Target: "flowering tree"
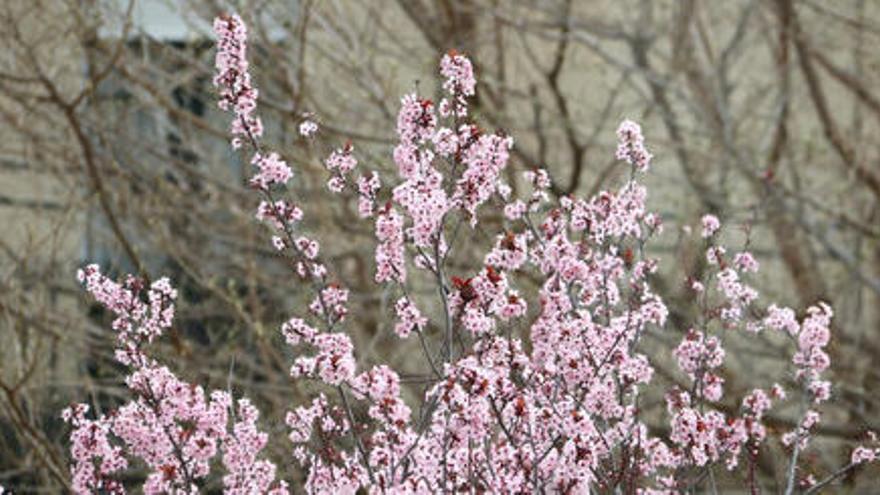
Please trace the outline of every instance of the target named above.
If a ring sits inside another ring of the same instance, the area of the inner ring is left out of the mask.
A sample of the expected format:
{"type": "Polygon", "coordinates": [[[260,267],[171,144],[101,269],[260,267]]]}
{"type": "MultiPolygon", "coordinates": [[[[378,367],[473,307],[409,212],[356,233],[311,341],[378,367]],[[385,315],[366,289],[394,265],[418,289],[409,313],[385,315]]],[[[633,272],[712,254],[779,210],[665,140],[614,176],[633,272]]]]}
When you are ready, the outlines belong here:
{"type": "MultiPolygon", "coordinates": [[[[303,210],[282,194],[294,174],[290,166],[262,143],[263,126],[256,112],[258,93],[248,72],[246,27],[237,15],[215,19],[218,42],[215,83],[221,108],[232,113],[231,145],[248,153],[255,172],[250,183],[261,199],[255,217],[272,231],[271,242],[297,279],[313,291],[313,302],[279,329],[295,353],[290,376],[322,384],[312,402],[291,409],[286,418],[293,459],[306,473],[305,490],[311,493],[428,493],[457,491],[486,493],[674,493],[697,490],[717,491],[716,469],[728,470],[746,487],[757,493],[756,457],[771,436],[763,421],[768,410],[783,401],[798,401],[801,410],[795,428],[780,435],[790,454],[782,484],[784,493],[814,493],[880,453],[875,436],[853,450],[851,462],[819,481],[798,468],[832,390],[826,378],[832,309],[820,302],[799,319],[793,309],[761,304],[747,278],[760,268],[748,250],[730,251],[719,243],[720,220],[708,214],[702,220],[707,269],[686,279],[698,317],[692,328],[669,329],[666,304],[651,288],[660,261],[647,255],[647,244],[663,230],[662,220],[646,208],[647,190],[637,179],[650,170],[651,158],[638,125],[627,120],[618,127],[616,157],[631,173],[621,187],[586,198],[563,197],[551,203],[549,174],[540,169],[526,172],[527,194],[516,195],[503,174],[514,142],[510,136],[481,129],[469,116],[468,105],[477,88],[472,64],[466,56],[451,51],[439,62],[444,97],[437,103],[413,93],[403,97],[397,120],[399,142],[392,152],[399,178],[385,188],[377,172],[361,170],[352,145],[346,143],[324,160],[331,192],[356,196],[360,217],[375,221],[375,282],[397,292],[394,331],[400,339],[418,339],[430,383],[415,409],[403,399],[400,375],[384,364],[360,369],[346,327],[356,316],[348,313],[348,291],[321,256],[319,242],[302,229],[303,210]],[[775,332],[786,338],[791,349],[790,375],[797,388],[787,391],[774,382],[758,383],[733,413],[716,407],[724,395],[724,336],[734,332],[775,332]],[[664,391],[667,429],[659,433],[648,427],[641,401],[652,391],[654,369],[641,342],[647,333],[681,330],[684,336],[673,354],[686,380],[664,391]],[[450,261],[462,231],[490,228],[483,218],[487,210],[503,211],[503,224],[476,272],[454,274],[450,261]],[[413,278],[425,276],[435,286],[430,299],[412,290],[413,278]],[[526,280],[537,280],[540,288],[534,300],[525,296],[526,280]]],[[[185,382],[150,355],[150,344],[171,327],[177,293],[166,278],[147,285],[135,276],[114,282],[92,264],[78,277],[95,299],[115,315],[116,360],[125,367],[132,400],[110,412],[91,417],[86,405],[73,405],[62,414],[71,427],[72,485],[77,492],[125,493],[122,472],[135,461],[146,466],[145,493],[197,493],[221,462],[223,489],[229,493],[288,493],[289,483],[276,479],[277,462],[260,454],[269,437],[258,426],[259,412],[247,399],[185,382]]],[[[306,138],[321,130],[309,119],[299,129],[306,138]]]]}

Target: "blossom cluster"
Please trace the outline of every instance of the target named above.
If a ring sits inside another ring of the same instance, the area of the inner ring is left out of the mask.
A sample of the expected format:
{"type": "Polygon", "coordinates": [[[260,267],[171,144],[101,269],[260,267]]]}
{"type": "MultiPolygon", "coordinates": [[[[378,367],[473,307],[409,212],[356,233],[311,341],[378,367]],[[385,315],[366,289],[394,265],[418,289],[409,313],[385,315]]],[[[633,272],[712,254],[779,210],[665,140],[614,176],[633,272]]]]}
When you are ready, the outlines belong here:
{"type": "Polygon", "coordinates": [[[377,268],[375,278],[378,283],[393,280],[403,283],[407,274],[405,262],[404,229],[403,217],[392,208],[387,208],[385,212],[380,212],[376,220],[376,236],[379,242],[375,256],[377,268]]]}
{"type": "Polygon", "coordinates": [[[238,14],[219,16],[214,22],[214,31],[217,36],[217,51],[215,63],[217,73],[214,78],[214,84],[219,90],[218,106],[224,110],[233,110],[236,117],[231,124],[232,144],[234,148],[239,148],[245,139],[261,137],[263,130],[262,121],[253,113],[257,106],[258,90],[252,85],[246,53],[247,49],[247,27],[238,14]]]}
{"type": "MultiPolygon", "coordinates": [[[[279,332],[294,354],[290,377],[317,382],[311,401],[295,405],[285,416],[292,460],[303,469],[306,493],[670,493],[693,492],[717,464],[734,471],[745,460],[750,466],[772,433],[764,424],[776,407],[798,392],[807,400],[794,428],[780,436],[790,446],[787,485],[807,479],[799,459],[821,418],[820,406],[832,396],[828,372],[832,309],[820,302],[800,318],[793,309],[763,304],[748,279],[760,266],[748,250],[732,254],[720,244],[721,220],[709,214],[701,220],[706,269],[686,276],[697,317],[678,328],[652,282],[660,264],[646,247],[663,232],[662,218],[648,209],[648,190],[639,180],[652,161],[639,125],[627,120],[619,126],[616,157],[630,169],[629,178],[588,198],[551,198],[551,175],[541,168],[524,171],[520,196],[507,181],[513,138],[485,130],[469,119],[468,105],[477,88],[473,65],[465,55],[451,51],[439,61],[444,96],[439,105],[414,93],[403,97],[396,124],[398,142],[391,155],[397,170],[397,182],[383,192],[376,172],[362,173],[355,184],[360,217],[375,217],[375,280],[394,301],[391,330],[401,339],[419,340],[424,377],[417,408],[406,402],[401,377],[388,365],[362,366],[348,332],[360,319],[349,313],[349,291],[320,259],[320,243],[301,230],[304,213],[294,203],[275,196],[293,175],[279,155],[260,149],[261,126],[254,114],[257,94],[246,71],[246,29],[238,16],[223,16],[214,25],[218,37],[217,84],[222,108],[234,112],[233,138],[248,138],[257,172],[252,181],[262,198],[255,216],[272,230],[273,243],[312,293],[308,307],[282,324],[279,332]],[[725,336],[737,331],[747,338],[764,331],[789,340],[795,389],[788,393],[775,383],[760,384],[738,400],[724,391],[725,336]],[[656,388],[654,360],[643,341],[652,333],[677,339],[678,385],[665,390],[664,434],[653,429],[645,416],[643,395],[656,388]],[[488,232],[491,248],[470,264],[450,263],[455,229],[490,229],[485,204],[503,213],[500,229],[488,232]],[[434,282],[431,299],[416,287],[414,273],[434,282]]],[[[220,466],[226,493],[288,493],[288,483],[276,480],[287,460],[269,461],[262,453],[270,438],[258,428],[259,412],[249,400],[186,382],[149,356],[149,346],[172,325],[176,292],[165,278],[146,285],[132,276],[115,282],[90,265],[78,275],[94,299],[113,313],[119,361],[130,369],[126,381],[134,399],[110,413],[90,420],[88,405],[73,405],[62,414],[71,427],[72,484],[78,493],[126,491],[121,473],[136,463],[147,469],[144,493],[193,493],[204,487],[212,469],[220,466]]],[[[348,143],[325,159],[331,191],[345,191],[358,162],[348,143]]],[[[875,438],[853,450],[849,468],[875,460],[880,453],[875,438]]],[[[300,133],[310,136],[316,130],[306,125],[300,133]]]]}
{"type": "MultiPolygon", "coordinates": [[[[303,213],[297,205],[281,200],[274,199],[275,191],[287,185],[293,176],[293,171],[284,159],[276,152],[264,151],[260,143],[264,128],[259,118],[255,116],[258,92],[253,85],[246,56],[247,30],[243,21],[237,14],[220,16],[214,22],[214,32],[217,37],[216,74],[213,82],[219,96],[220,109],[232,111],[234,117],[232,121],[233,148],[240,148],[245,144],[250,145],[252,154],[250,162],[256,170],[249,183],[259,191],[263,198],[256,212],[257,219],[265,222],[273,229],[272,244],[275,249],[289,256],[294,271],[304,279],[322,280],[327,274],[327,268],[318,258],[320,243],[305,235],[295,235],[296,223],[302,219],[303,213]]],[[[344,187],[344,177],[357,163],[348,145],[343,151],[335,153],[326,161],[328,168],[338,174],[327,182],[331,189],[338,191],[344,187]]],[[[299,127],[300,134],[304,137],[312,137],[318,128],[311,113],[306,113],[299,127]]],[[[368,187],[368,191],[375,195],[375,190],[368,187]]]]}
{"type": "Polygon", "coordinates": [[[283,185],[287,183],[293,175],[290,168],[280,157],[277,153],[271,153],[264,155],[260,153],[255,153],[252,159],[252,164],[258,169],[258,173],[252,177],[251,184],[260,189],[265,190],[274,185],[283,185]]]}
{"type": "Polygon", "coordinates": [[[253,493],[254,487],[261,487],[260,493],[287,494],[286,482],[275,483],[275,463],[257,458],[266,443],[265,435],[256,429],[256,412],[246,398],[238,401],[238,422],[230,420],[234,400],[227,391],[206,392],[202,387],[182,381],[168,368],[149,357],[146,347],[172,325],[176,293],[166,278],[153,282],[144,296],[142,282],[130,275],[120,284],[104,275],[92,264],[79,272],[78,277],[97,302],[114,314],[113,328],[117,333],[116,358],[130,370],[125,382],[134,397],[130,402],[94,419],[88,419],[89,405],[74,404],[63,411],[62,418],[71,425],[72,488],[78,493],[126,493],[121,473],[138,459],[149,471],[142,487],[144,493],[198,493],[198,482],[206,478],[216,457],[221,454],[229,474],[224,477],[226,493],[253,493]]]}
{"type": "Polygon", "coordinates": [[[307,138],[313,136],[318,130],[318,125],[313,121],[307,118],[300,123],[298,130],[300,135],[307,138]]]}
{"type": "Polygon", "coordinates": [[[407,338],[412,331],[421,331],[427,323],[427,319],[422,314],[410,299],[406,297],[401,297],[395,305],[395,310],[399,321],[395,326],[394,332],[401,338],[407,338]]]}
{"type": "Polygon", "coordinates": [[[129,275],[120,283],[103,275],[97,265],[91,264],[77,272],[77,278],[100,304],[109,310],[115,316],[112,324],[113,330],[117,332],[117,340],[116,359],[125,364],[131,366],[143,366],[150,361],[141,351],[141,347],[153,341],[171,326],[174,313],[174,303],[177,293],[167,278],[158,279],[145,291],[145,283],[139,278],[129,275]],[[146,291],[146,300],[141,299],[146,291]]]}
{"type": "Polygon", "coordinates": [[[368,218],[374,215],[375,208],[376,196],[381,186],[381,182],[378,173],[372,172],[368,175],[363,175],[359,177],[357,182],[358,196],[358,211],[361,218],[368,218]]]}
{"type": "Polygon", "coordinates": [[[647,150],[644,145],[644,139],[641,128],[637,123],[627,120],[619,126],[617,131],[618,141],[618,145],[616,155],[617,159],[625,161],[640,171],[645,172],[649,167],[652,156],[647,150]]]}
{"type": "Polygon", "coordinates": [[[357,165],[357,160],[353,153],[353,146],[349,142],[343,148],[333,151],[329,157],[325,160],[324,164],[326,168],[332,175],[327,184],[329,189],[335,193],[339,193],[343,191],[345,187],[347,174],[353,170],[357,165]]]}
{"type": "Polygon", "coordinates": [[[451,101],[445,99],[441,104],[440,111],[443,116],[455,115],[457,117],[467,117],[467,99],[475,94],[476,80],[472,64],[469,58],[453,50],[443,56],[440,63],[440,73],[444,78],[443,87],[446,92],[450,94],[451,101]]]}

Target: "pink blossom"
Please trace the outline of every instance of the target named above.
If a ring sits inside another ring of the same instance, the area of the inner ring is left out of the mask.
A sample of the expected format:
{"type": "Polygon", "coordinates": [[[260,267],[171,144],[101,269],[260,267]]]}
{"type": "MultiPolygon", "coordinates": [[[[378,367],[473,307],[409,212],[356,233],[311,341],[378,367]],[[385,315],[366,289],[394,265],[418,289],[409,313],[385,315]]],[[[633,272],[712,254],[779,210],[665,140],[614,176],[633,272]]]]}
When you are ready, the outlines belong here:
{"type": "Polygon", "coordinates": [[[525,214],[527,210],[527,206],[522,200],[517,200],[505,206],[504,211],[505,217],[510,220],[517,220],[521,218],[525,214]]]}
{"type": "Polygon", "coordinates": [[[285,225],[292,225],[300,221],[303,217],[303,213],[301,209],[282,200],[272,202],[266,201],[261,201],[256,213],[255,218],[259,221],[265,221],[279,231],[283,230],[285,225]]]}
{"type": "Polygon", "coordinates": [[[467,115],[467,107],[465,102],[465,98],[475,95],[476,80],[474,76],[473,67],[468,58],[454,51],[451,51],[442,57],[440,64],[440,70],[441,74],[445,79],[443,83],[443,88],[453,99],[452,108],[443,113],[454,113],[459,117],[463,117],[467,115]]]}
{"type": "Polygon", "coordinates": [[[512,138],[495,135],[483,135],[477,141],[466,148],[463,158],[466,167],[457,184],[453,199],[460,204],[468,212],[472,227],[477,224],[476,208],[487,200],[498,190],[500,173],[506,167],[509,156],[509,149],[513,146],[512,138]]]}
{"type": "Polygon", "coordinates": [[[432,141],[435,150],[441,157],[449,157],[455,154],[459,148],[458,135],[451,129],[445,127],[437,129],[433,137],[432,141]]]}
{"type": "Polygon", "coordinates": [[[723,320],[736,321],[740,320],[744,311],[751,303],[757,299],[758,293],[751,287],[745,284],[740,280],[738,272],[731,268],[725,268],[716,275],[717,287],[728,301],[729,305],[721,310],[721,317],[723,320]]]}
{"type": "Polygon", "coordinates": [[[716,368],[722,364],[725,354],[724,350],[720,347],[720,342],[717,338],[713,336],[705,338],[702,332],[691,330],[676,349],[673,353],[676,357],[680,368],[693,377],[703,369],[709,369],[716,368]]]}
{"type": "Polygon", "coordinates": [[[299,134],[304,137],[310,137],[314,135],[318,130],[318,125],[313,121],[309,119],[304,119],[300,124],[298,128],[299,134]]]}
{"type": "Polygon", "coordinates": [[[395,305],[395,310],[399,321],[394,328],[395,333],[402,338],[406,338],[413,330],[417,331],[421,331],[428,322],[427,318],[423,317],[421,313],[415,305],[408,298],[404,297],[399,299],[395,305]]]}
{"type": "Polygon", "coordinates": [[[286,482],[281,482],[275,489],[271,488],[275,481],[276,465],[269,461],[257,459],[257,456],[267,443],[268,435],[258,430],[256,424],[259,414],[258,410],[246,399],[238,400],[237,422],[233,425],[232,432],[223,443],[223,463],[228,473],[223,479],[225,493],[246,495],[255,492],[279,495],[288,493],[286,482]]]}
{"type": "Polygon", "coordinates": [[[872,462],[876,460],[878,456],[878,450],[865,447],[866,446],[857,446],[853,451],[851,457],[851,464],[860,464],[868,462],[872,462]]]}
{"type": "Polygon", "coordinates": [[[793,310],[789,308],[781,308],[773,304],[767,310],[767,315],[764,320],[764,324],[768,327],[775,330],[783,330],[793,336],[798,334],[800,330],[800,325],[797,321],[793,310]]]}
{"type": "Polygon", "coordinates": [[[808,315],[802,323],[798,338],[798,351],[793,358],[793,362],[800,368],[798,376],[803,376],[812,381],[829,366],[829,359],[824,349],[830,339],[830,319],[833,314],[830,307],[821,302],[818,306],[811,307],[807,310],[808,315]]]}
{"type": "Polygon", "coordinates": [[[262,125],[257,117],[252,114],[256,107],[258,91],[252,86],[246,54],[247,48],[247,28],[239,16],[234,14],[222,16],[215,19],[213,28],[217,39],[217,50],[215,65],[217,72],[213,81],[219,92],[218,106],[225,111],[233,110],[235,114],[231,129],[233,147],[239,147],[243,139],[251,137],[256,138],[262,136],[262,125]]]}
{"type": "Polygon", "coordinates": [[[406,273],[403,228],[403,217],[390,207],[387,211],[378,213],[376,223],[376,235],[379,242],[375,253],[377,269],[375,280],[379,283],[392,280],[403,283],[406,279],[406,273]]]}
{"type": "Polygon", "coordinates": [[[354,377],[356,365],[353,353],[354,349],[349,336],[339,333],[318,333],[308,343],[316,351],[314,356],[301,356],[296,359],[290,371],[292,377],[306,377],[313,378],[332,385],[338,385],[354,377]]]}
{"type": "Polygon", "coordinates": [[[618,143],[616,158],[619,160],[625,161],[639,171],[644,172],[648,170],[652,156],[644,146],[644,138],[642,134],[641,127],[636,123],[629,120],[624,120],[620,125],[617,131],[618,143]]]}
{"type": "Polygon", "coordinates": [[[337,172],[342,175],[348,174],[351,171],[357,166],[357,161],[353,154],[353,148],[349,143],[341,149],[334,150],[324,163],[326,168],[332,172],[337,172]]]}
{"type": "Polygon", "coordinates": [[[702,237],[707,238],[712,237],[719,230],[721,226],[720,222],[716,216],[711,214],[707,214],[703,216],[701,221],[702,225],[702,237]]]}
{"type": "Polygon", "coordinates": [[[516,270],[523,266],[528,260],[528,245],[530,238],[530,234],[516,234],[510,232],[504,235],[499,235],[495,245],[491,251],[485,256],[485,264],[489,266],[494,266],[506,271],[516,270]]]}
{"type": "Polygon", "coordinates": [[[726,249],[722,246],[711,246],[706,252],[706,258],[707,262],[711,265],[722,265],[724,262],[724,257],[726,253],[726,249]]]}
{"type": "Polygon", "coordinates": [[[317,330],[310,326],[303,320],[299,318],[292,318],[283,324],[281,328],[283,334],[288,344],[292,346],[298,345],[302,342],[311,342],[317,334],[317,330]]]}
{"type": "Polygon", "coordinates": [[[347,183],[347,175],[356,167],[358,162],[353,153],[353,146],[348,142],[343,148],[335,150],[330,155],[324,162],[325,167],[332,175],[327,184],[330,191],[338,194],[344,191],[347,183]]]}
{"type": "Polygon", "coordinates": [[[418,145],[433,137],[437,120],[434,112],[433,103],[429,100],[420,99],[414,94],[408,94],[401,99],[401,108],[398,114],[397,127],[397,132],[400,137],[401,143],[408,145],[418,145]]]}
{"type": "Polygon", "coordinates": [[[358,192],[358,210],[361,218],[367,218],[373,215],[375,208],[376,195],[381,186],[381,184],[378,173],[372,171],[369,176],[365,175],[360,177],[357,182],[358,192]]]}
{"type": "Polygon", "coordinates": [[[327,186],[330,191],[334,193],[338,194],[344,191],[346,183],[345,179],[340,176],[332,176],[327,182],[327,186]]]}
{"type": "Polygon", "coordinates": [[[344,320],[348,312],[346,305],[348,300],[349,290],[337,284],[327,284],[314,299],[309,307],[310,311],[315,315],[323,318],[330,323],[333,323],[344,320]]]}
{"type": "Polygon", "coordinates": [[[128,463],[122,447],[111,443],[111,424],[107,419],[89,420],[84,416],[90,408],[84,404],[75,404],[63,411],[62,418],[74,428],[70,436],[70,454],[73,460],[71,468],[73,490],[77,493],[90,493],[103,490],[108,493],[125,493],[122,483],[114,478],[115,473],[128,467],[128,463]]]}
{"type": "Polygon", "coordinates": [[[143,365],[149,362],[141,348],[160,336],[171,326],[175,310],[174,303],[178,293],[170,284],[167,278],[161,278],[151,285],[144,300],[144,284],[139,278],[128,275],[122,283],[116,282],[101,274],[98,266],[93,264],[77,272],[77,279],[86,285],[86,290],[100,303],[115,315],[112,326],[117,333],[117,343],[116,358],[122,363],[129,366],[143,365]]]}
{"type": "Polygon", "coordinates": [[[253,156],[252,163],[258,168],[258,173],[251,178],[251,184],[260,189],[265,190],[271,186],[276,184],[285,185],[293,175],[291,170],[287,164],[283,161],[277,153],[271,153],[264,155],[258,153],[253,156]]]}
{"type": "Polygon", "coordinates": [[[302,256],[310,260],[314,260],[318,255],[320,248],[318,242],[305,236],[300,236],[294,240],[294,246],[302,256]]]}
{"type": "Polygon", "coordinates": [[[737,269],[745,273],[757,273],[759,270],[759,264],[752,254],[746,251],[738,253],[734,256],[733,262],[737,269]]]}
{"type": "Polygon", "coordinates": [[[541,189],[541,190],[549,188],[551,184],[548,173],[543,169],[535,169],[533,170],[528,170],[523,173],[524,177],[528,182],[532,183],[535,189],[541,189]]]}

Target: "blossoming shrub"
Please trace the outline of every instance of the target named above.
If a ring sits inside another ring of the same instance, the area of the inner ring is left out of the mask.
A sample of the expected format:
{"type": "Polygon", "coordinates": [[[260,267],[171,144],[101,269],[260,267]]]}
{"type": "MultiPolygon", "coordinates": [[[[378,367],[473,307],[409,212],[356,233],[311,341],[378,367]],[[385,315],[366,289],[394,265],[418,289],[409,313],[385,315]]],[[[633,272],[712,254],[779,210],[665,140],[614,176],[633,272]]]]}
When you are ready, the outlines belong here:
{"type": "MultiPolygon", "coordinates": [[[[650,170],[651,158],[638,125],[626,120],[618,128],[616,158],[632,172],[622,187],[587,198],[549,199],[550,177],[541,169],[525,172],[526,192],[518,197],[503,178],[513,144],[512,137],[480,128],[467,113],[477,85],[470,60],[450,51],[440,62],[444,98],[436,103],[413,93],[403,97],[397,121],[398,143],[392,154],[399,176],[383,183],[377,172],[362,170],[349,143],[325,159],[330,191],[355,195],[360,216],[375,224],[375,281],[397,292],[393,329],[399,339],[417,339],[431,382],[415,410],[401,398],[401,377],[387,365],[359,368],[347,329],[359,316],[348,313],[348,292],[320,256],[320,243],[300,228],[304,211],[282,193],[295,174],[281,156],[264,148],[255,88],[248,72],[245,24],[235,15],[218,18],[214,26],[218,41],[216,86],[221,108],[232,112],[232,146],[249,154],[255,173],[250,183],[261,198],[255,217],[273,231],[272,244],[297,278],[313,292],[313,301],[278,329],[295,353],[290,372],[294,378],[324,383],[323,392],[287,413],[291,458],[269,460],[260,454],[268,439],[256,408],[247,400],[185,382],[150,355],[150,344],[172,325],[176,293],[166,278],[147,286],[132,276],[113,281],[93,265],[78,274],[91,296],[115,315],[116,359],[127,368],[131,402],[103,415],[91,416],[86,405],[73,405],[62,414],[71,427],[72,486],[80,493],[124,493],[123,471],[136,464],[149,471],[141,489],[146,493],[195,493],[216,469],[227,493],[289,493],[289,483],[276,478],[276,464],[296,462],[306,474],[304,490],[311,493],[449,493],[676,493],[714,486],[713,467],[737,471],[746,488],[759,489],[753,474],[756,456],[769,439],[764,415],[784,400],[802,404],[796,427],[780,436],[790,453],[783,479],[786,493],[818,490],[879,453],[874,437],[853,451],[851,462],[821,481],[801,473],[798,464],[820,419],[820,405],[832,396],[826,378],[832,309],[820,302],[799,319],[793,309],[761,304],[747,277],[760,268],[749,251],[731,252],[717,242],[721,224],[713,215],[703,217],[702,230],[708,269],[688,282],[699,316],[692,328],[669,329],[665,302],[652,290],[651,278],[659,263],[647,255],[646,246],[664,228],[660,218],[646,208],[647,191],[638,178],[650,170]],[[723,413],[717,406],[724,396],[724,335],[735,332],[774,332],[789,338],[792,375],[778,379],[798,384],[788,392],[776,383],[760,383],[742,399],[739,411],[723,413]],[[639,399],[652,387],[654,370],[641,342],[648,332],[675,332],[684,336],[673,353],[687,384],[664,391],[668,426],[661,436],[647,427],[639,399]],[[503,224],[477,272],[450,274],[452,231],[487,228],[480,215],[488,208],[503,212],[503,224]],[[434,282],[436,305],[411,290],[412,275],[419,272],[434,282]],[[539,280],[538,298],[528,301],[521,289],[525,279],[539,280]]],[[[310,119],[300,127],[306,139],[320,130],[310,119]]]]}

